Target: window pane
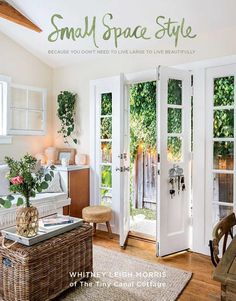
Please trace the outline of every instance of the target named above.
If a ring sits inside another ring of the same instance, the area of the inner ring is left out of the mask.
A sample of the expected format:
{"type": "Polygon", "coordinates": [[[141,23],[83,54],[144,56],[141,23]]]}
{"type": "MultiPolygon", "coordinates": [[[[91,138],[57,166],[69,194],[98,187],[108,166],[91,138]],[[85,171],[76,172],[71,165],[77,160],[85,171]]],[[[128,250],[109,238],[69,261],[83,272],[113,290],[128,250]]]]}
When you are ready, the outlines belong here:
{"type": "Polygon", "coordinates": [[[167,144],[167,158],[169,162],[177,162],[182,160],[182,139],[178,137],[168,137],[167,144]]]}
{"type": "Polygon", "coordinates": [[[106,117],[108,118],[101,118],[101,139],[111,139],[112,137],[112,118],[110,117],[106,117]]]}
{"type": "Polygon", "coordinates": [[[27,108],[27,93],[26,89],[14,88],[12,86],[11,93],[11,106],[15,108],[27,108]]]}
{"type": "Polygon", "coordinates": [[[168,133],[181,133],[182,131],[182,109],[168,108],[168,133]]]}
{"type": "Polygon", "coordinates": [[[182,81],[180,80],[173,79],[169,79],[168,84],[168,104],[182,105],[182,81]]]}
{"type": "Polygon", "coordinates": [[[233,170],[234,168],[234,156],[233,158],[234,150],[234,144],[233,142],[229,142],[225,141],[227,142],[214,142],[214,169],[233,170]]]}
{"type": "Polygon", "coordinates": [[[36,91],[30,91],[28,92],[29,102],[29,108],[32,109],[42,110],[43,108],[43,99],[42,92],[36,91]]]}
{"type": "Polygon", "coordinates": [[[233,203],[233,175],[231,174],[214,174],[213,185],[213,201],[216,202],[222,202],[233,203]]]}
{"type": "Polygon", "coordinates": [[[112,186],[112,167],[110,166],[102,166],[101,169],[101,186],[107,188],[111,188],[112,186]]]}
{"type": "Polygon", "coordinates": [[[229,76],[231,77],[226,77],[218,78],[214,79],[214,106],[223,106],[232,105],[234,102],[234,76],[229,76]]]}
{"type": "Polygon", "coordinates": [[[43,113],[41,112],[28,112],[28,129],[33,130],[42,130],[43,128],[43,113]]]}
{"type": "Polygon", "coordinates": [[[223,138],[234,137],[234,110],[215,110],[214,113],[214,120],[213,127],[214,137],[217,138],[223,138]]]}
{"type": "Polygon", "coordinates": [[[112,115],[112,93],[106,93],[101,95],[102,99],[101,100],[101,115],[112,115]]]}
{"type": "Polygon", "coordinates": [[[100,189],[100,201],[101,199],[100,203],[101,205],[111,207],[112,205],[112,194],[110,189],[100,189]]]}
{"type": "Polygon", "coordinates": [[[101,162],[104,163],[112,163],[112,143],[110,142],[102,142],[101,145],[101,162]]]}
{"type": "Polygon", "coordinates": [[[26,111],[24,110],[17,110],[13,109],[12,112],[12,129],[22,129],[26,130],[27,129],[26,120],[26,111]]]}
{"type": "Polygon", "coordinates": [[[219,221],[225,217],[233,212],[233,207],[229,206],[220,205],[216,204],[213,204],[213,217],[212,215],[213,221],[213,225],[214,225],[219,221]]]}

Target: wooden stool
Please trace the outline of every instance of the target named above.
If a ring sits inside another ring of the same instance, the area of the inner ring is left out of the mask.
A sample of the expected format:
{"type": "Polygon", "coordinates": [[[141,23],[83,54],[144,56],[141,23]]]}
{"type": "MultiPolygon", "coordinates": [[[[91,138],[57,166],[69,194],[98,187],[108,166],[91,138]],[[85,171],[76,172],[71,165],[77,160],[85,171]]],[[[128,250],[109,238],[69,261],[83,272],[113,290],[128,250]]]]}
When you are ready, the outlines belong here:
{"type": "Polygon", "coordinates": [[[112,233],[110,225],[110,221],[112,217],[112,212],[111,208],[104,206],[91,206],[83,208],[82,213],[82,218],[83,218],[85,222],[92,223],[93,223],[94,233],[95,235],[96,231],[96,227],[97,223],[106,223],[107,228],[110,238],[112,238],[112,233]]]}

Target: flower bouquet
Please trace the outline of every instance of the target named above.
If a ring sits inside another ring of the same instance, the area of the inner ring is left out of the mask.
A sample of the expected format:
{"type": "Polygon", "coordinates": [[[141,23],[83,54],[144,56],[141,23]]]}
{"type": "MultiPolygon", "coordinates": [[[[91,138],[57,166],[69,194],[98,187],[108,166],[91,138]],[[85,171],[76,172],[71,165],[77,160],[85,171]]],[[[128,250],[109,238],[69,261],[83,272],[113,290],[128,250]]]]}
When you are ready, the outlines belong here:
{"type": "Polygon", "coordinates": [[[30,199],[35,197],[37,192],[39,193],[48,188],[48,184],[52,179],[54,175],[53,171],[55,168],[53,165],[46,168],[46,170],[39,167],[37,169],[37,159],[32,156],[28,154],[18,161],[17,161],[9,157],[5,157],[5,162],[9,165],[10,170],[7,176],[11,184],[10,187],[10,191],[14,194],[16,194],[15,197],[10,193],[6,198],[0,198],[0,206],[3,206],[5,208],[10,208],[12,205],[12,201],[16,199],[16,205],[19,206],[23,205],[24,206],[17,210],[16,223],[17,233],[22,236],[31,237],[37,235],[38,229],[38,221],[39,217],[37,208],[31,205],[30,199]]]}

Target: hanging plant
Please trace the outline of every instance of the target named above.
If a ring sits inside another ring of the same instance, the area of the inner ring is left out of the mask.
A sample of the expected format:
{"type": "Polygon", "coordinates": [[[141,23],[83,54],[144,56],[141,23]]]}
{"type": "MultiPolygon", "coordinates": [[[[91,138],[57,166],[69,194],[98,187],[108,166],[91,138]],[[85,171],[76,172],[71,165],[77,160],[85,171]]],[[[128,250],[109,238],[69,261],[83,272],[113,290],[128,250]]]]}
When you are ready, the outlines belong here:
{"type": "Polygon", "coordinates": [[[75,124],[76,106],[77,94],[67,91],[62,91],[58,96],[58,100],[57,98],[58,104],[57,115],[60,120],[61,124],[61,129],[57,132],[63,135],[64,141],[65,143],[69,143],[67,138],[71,138],[76,145],[78,141],[75,137],[75,132],[74,134],[75,128],[75,124]]]}

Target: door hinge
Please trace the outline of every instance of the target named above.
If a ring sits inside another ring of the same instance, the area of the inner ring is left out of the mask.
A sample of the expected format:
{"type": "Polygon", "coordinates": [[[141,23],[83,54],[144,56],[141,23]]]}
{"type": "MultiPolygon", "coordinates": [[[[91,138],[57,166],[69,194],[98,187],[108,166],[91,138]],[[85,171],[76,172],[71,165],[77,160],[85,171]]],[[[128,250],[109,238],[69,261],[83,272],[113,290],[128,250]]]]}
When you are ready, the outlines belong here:
{"type": "Polygon", "coordinates": [[[124,168],[123,167],[119,167],[121,168],[116,167],[116,171],[118,171],[123,172],[124,170],[124,168]]]}
{"type": "Polygon", "coordinates": [[[122,154],[118,155],[118,158],[126,160],[127,158],[127,153],[120,153],[122,154]]]}

